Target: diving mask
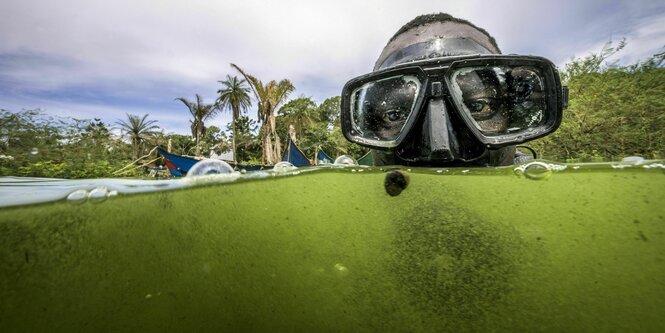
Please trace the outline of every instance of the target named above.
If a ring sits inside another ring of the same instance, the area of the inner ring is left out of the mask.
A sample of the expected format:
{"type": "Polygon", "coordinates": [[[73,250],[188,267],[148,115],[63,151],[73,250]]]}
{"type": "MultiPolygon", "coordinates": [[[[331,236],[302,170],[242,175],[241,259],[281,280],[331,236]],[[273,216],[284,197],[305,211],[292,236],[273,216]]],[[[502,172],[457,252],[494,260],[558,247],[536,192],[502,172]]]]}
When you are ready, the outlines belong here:
{"type": "Polygon", "coordinates": [[[341,119],[344,135],[349,140],[371,148],[390,149],[399,146],[409,135],[428,102],[434,99],[444,99],[477,140],[488,148],[499,148],[531,140],[548,134],[557,129],[561,121],[563,108],[567,107],[567,87],[562,87],[555,65],[543,57],[506,55],[465,55],[409,62],[352,79],[343,87],[341,119]]]}

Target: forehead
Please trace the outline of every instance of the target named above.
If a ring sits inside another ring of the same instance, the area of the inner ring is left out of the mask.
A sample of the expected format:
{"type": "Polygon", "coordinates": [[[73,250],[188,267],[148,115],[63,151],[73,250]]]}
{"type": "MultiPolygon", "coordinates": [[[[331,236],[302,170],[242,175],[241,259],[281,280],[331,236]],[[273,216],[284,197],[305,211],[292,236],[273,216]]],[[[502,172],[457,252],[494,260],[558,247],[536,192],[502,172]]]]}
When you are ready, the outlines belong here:
{"type": "Polygon", "coordinates": [[[415,44],[422,43],[437,39],[450,39],[461,38],[470,40],[478,44],[493,53],[499,53],[499,50],[494,47],[490,41],[489,37],[477,29],[464,23],[454,22],[446,21],[448,22],[435,22],[415,27],[401,34],[391,41],[386,46],[383,50],[377,61],[374,69],[376,70],[389,56],[395,52],[415,44]]]}

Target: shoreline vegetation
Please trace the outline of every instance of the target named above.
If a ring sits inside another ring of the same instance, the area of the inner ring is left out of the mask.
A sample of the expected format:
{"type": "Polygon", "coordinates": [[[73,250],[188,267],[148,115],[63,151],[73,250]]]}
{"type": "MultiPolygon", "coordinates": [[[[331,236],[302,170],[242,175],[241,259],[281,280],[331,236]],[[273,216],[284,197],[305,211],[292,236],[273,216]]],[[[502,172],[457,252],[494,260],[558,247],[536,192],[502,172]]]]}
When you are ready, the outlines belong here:
{"type": "MultiPolygon", "coordinates": [[[[14,111],[0,109],[0,176],[15,176],[61,178],[91,178],[114,177],[113,172],[124,167],[156,146],[169,147],[174,154],[199,156],[234,151],[237,163],[270,164],[278,162],[284,145],[290,135],[308,157],[313,156],[318,146],[332,156],[349,155],[358,160],[368,149],[346,141],[341,131],[339,118],[340,96],[331,97],[318,104],[312,98],[302,95],[287,102],[287,98],[296,89],[288,79],[263,82],[232,63],[239,76],[228,75],[221,83],[216,103],[206,104],[198,94],[194,101],[178,97],[192,116],[190,120],[192,135],[173,134],[159,127],[158,118],[149,114],[139,115],[127,114],[125,119],[118,119],[113,125],[98,119],[79,119],[55,116],[42,109],[14,111]],[[223,129],[205,123],[221,112],[230,112],[233,120],[223,129]],[[251,119],[246,113],[256,109],[258,121],[251,119]]],[[[538,152],[540,158],[564,162],[579,162],[619,160],[627,156],[640,156],[646,159],[665,159],[665,67],[665,51],[626,67],[606,61],[627,45],[622,40],[615,48],[609,42],[600,52],[572,60],[561,69],[562,82],[569,87],[570,99],[560,128],[552,135],[526,143],[538,152]]],[[[121,176],[137,177],[145,175],[145,170],[138,168],[121,176]]]]}

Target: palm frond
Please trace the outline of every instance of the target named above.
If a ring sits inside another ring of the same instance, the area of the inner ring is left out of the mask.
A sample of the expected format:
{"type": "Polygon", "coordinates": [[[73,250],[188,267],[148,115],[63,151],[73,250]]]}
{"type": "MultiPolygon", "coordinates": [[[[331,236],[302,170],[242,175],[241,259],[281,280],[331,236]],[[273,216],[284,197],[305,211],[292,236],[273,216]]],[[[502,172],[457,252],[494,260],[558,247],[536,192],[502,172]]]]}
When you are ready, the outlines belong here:
{"type": "Polygon", "coordinates": [[[232,63],[231,62],[231,67],[235,69],[246,79],[250,86],[257,100],[260,100],[260,96],[259,91],[261,91],[263,86],[262,82],[253,76],[250,75],[245,73],[240,67],[232,63]]]}
{"type": "Polygon", "coordinates": [[[192,116],[195,116],[195,108],[193,103],[186,99],[182,97],[181,97],[174,99],[181,101],[188,109],[192,116]]]}

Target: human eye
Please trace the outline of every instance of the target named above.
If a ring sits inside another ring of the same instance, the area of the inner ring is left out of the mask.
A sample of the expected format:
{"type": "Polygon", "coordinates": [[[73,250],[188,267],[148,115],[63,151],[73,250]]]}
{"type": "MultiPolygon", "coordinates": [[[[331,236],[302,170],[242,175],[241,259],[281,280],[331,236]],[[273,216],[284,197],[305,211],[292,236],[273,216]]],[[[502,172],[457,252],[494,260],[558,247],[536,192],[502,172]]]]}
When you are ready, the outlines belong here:
{"type": "Polygon", "coordinates": [[[405,120],[406,118],[407,113],[402,109],[392,109],[390,110],[384,111],[383,116],[383,121],[387,123],[390,122],[395,122],[405,120]]]}
{"type": "Polygon", "coordinates": [[[487,102],[482,100],[478,100],[470,102],[467,103],[467,107],[469,108],[472,113],[476,113],[481,112],[486,108],[487,104],[487,102]]]}
{"type": "Polygon", "coordinates": [[[464,102],[469,111],[472,117],[476,119],[485,119],[492,116],[496,111],[494,105],[495,104],[493,100],[489,98],[480,98],[478,99],[468,100],[464,102]]]}

